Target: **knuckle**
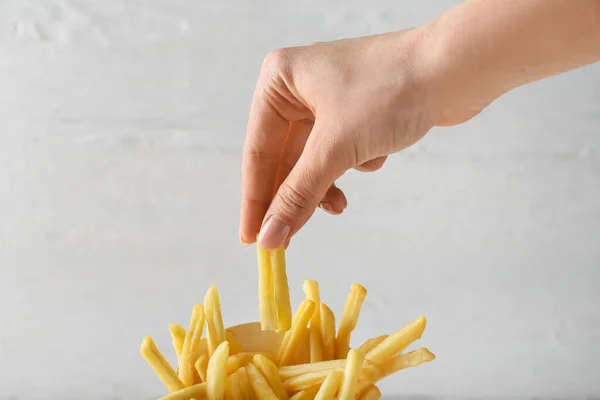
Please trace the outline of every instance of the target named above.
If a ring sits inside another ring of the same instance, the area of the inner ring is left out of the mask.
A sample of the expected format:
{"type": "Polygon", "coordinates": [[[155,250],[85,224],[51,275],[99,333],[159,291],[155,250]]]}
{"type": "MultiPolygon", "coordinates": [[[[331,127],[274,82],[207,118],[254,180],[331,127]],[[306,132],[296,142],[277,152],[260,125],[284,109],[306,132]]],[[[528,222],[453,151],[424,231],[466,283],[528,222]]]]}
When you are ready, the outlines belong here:
{"type": "Polygon", "coordinates": [[[306,213],[309,212],[314,200],[309,194],[309,191],[293,187],[291,185],[284,182],[280,187],[276,195],[278,199],[282,213],[290,217],[297,217],[306,213]]]}
{"type": "Polygon", "coordinates": [[[292,62],[293,56],[293,50],[288,48],[282,48],[271,51],[267,54],[263,62],[262,70],[267,72],[271,72],[284,71],[288,70],[292,62]]]}

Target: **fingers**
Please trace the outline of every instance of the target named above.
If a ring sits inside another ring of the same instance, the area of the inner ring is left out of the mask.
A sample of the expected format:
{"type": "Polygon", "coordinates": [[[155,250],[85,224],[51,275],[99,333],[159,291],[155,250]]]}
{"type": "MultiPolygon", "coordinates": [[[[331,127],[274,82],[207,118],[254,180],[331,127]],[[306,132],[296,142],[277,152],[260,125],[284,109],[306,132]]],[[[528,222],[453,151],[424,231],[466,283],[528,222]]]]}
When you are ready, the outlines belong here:
{"type": "Polygon", "coordinates": [[[340,215],[347,206],[347,200],[342,190],[340,190],[334,183],[329,189],[319,204],[320,208],[327,213],[333,215],[340,215]]]}
{"type": "Polygon", "coordinates": [[[346,160],[349,159],[341,149],[336,148],[326,141],[332,136],[319,127],[317,122],[308,140],[304,151],[288,176],[280,186],[268,210],[258,238],[259,243],[266,249],[272,249],[276,248],[285,242],[305,224],[336,179],[346,171],[348,167],[346,160]]]}
{"type": "Polygon", "coordinates": [[[379,170],[384,164],[387,158],[387,156],[381,156],[383,157],[378,157],[369,161],[366,162],[355,167],[355,169],[361,172],[373,172],[379,170]]]}
{"type": "Polygon", "coordinates": [[[279,165],[280,156],[285,143],[289,125],[288,121],[282,118],[279,114],[261,94],[256,94],[251,107],[242,160],[242,193],[240,231],[240,240],[244,243],[253,243],[260,228],[265,214],[270,204],[274,191],[279,165]]]}

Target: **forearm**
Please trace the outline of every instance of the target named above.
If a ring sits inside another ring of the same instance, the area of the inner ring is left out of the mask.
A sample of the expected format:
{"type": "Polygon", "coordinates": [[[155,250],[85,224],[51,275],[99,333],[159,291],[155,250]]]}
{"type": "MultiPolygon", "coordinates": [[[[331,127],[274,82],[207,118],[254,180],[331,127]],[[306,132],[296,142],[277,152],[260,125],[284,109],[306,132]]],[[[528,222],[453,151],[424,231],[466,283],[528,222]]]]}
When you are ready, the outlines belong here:
{"type": "Polygon", "coordinates": [[[490,101],[515,87],[549,76],[561,73],[600,60],[600,0],[468,0],[423,27],[423,48],[430,66],[428,70],[434,80],[446,80],[436,83],[454,94],[458,85],[471,96],[489,97],[490,101]]]}

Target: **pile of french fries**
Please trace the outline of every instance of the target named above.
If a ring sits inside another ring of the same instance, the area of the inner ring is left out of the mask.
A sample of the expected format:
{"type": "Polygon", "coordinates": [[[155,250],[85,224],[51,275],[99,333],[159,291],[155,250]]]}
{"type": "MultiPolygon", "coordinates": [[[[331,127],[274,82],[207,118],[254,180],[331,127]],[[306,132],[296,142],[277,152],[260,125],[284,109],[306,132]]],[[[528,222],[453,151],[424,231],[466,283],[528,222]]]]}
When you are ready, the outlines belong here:
{"type": "Polygon", "coordinates": [[[283,248],[268,252],[258,247],[259,275],[259,299],[262,331],[275,330],[281,342],[276,352],[246,352],[233,332],[224,328],[218,291],[214,285],[207,290],[203,305],[194,305],[187,331],[177,324],[170,324],[169,329],[177,358],[177,365],[175,369],[167,362],[149,335],[142,340],[141,353],[170,393],[159,400],[354,400],[377,400],[382,395],[375,383],[400,370],[431,361],[436,357],[428,349],[422,348],[403,354],[404,350],[421,337],[427,321],[421,316],[394,333],[370,339],[357,348],[350,349],[351,335],[357,323],[367,290],[359,284],[352,284],[337,330],[334,315],[330,308],[321,301],[318,282],[310,280],[304,282],[303,289],[306,299],[302,301],[293,317],[291,312],[283,248]],[[201,337],[206,325],[206,338],[201,337]]]}

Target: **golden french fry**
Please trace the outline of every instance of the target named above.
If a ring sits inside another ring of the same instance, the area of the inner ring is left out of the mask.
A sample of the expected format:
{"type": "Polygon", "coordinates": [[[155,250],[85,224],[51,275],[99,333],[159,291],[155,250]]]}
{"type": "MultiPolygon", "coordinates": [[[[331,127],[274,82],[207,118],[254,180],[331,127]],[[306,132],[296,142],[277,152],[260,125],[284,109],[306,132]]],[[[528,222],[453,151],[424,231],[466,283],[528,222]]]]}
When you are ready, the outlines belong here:
{"type": "Polygon", "coordinates": [[[308,388],[303,390],[296,393],[291,397],[290,396],[290,400],[313,400],[318,392],[321,386],[320,384],[308,388]]]}
{"type": "Polygon", "coordinates": [[[323,371],[313,372],[307,373],[300,375],[284,380],[283,385],[288,393],[292,392],[301,391],[317,385],[321,385],[326,378],[329,372],[327,369],[323,371]]]}
{"type": "Polygon", "coordinates": [[[205,383],[201,383],[170,393],[169,395],[162,397],[157,400],[180,400],[201,399],[205,399],[207,391],[206,386],[208,385],[205,383]]]}
{"type": "Polygon", "coordinates": [[[323,360],[323,350],[321,334],[320,302],[320,295],[318,283],[313,280],[306,280],[303,285],[303,289],[306,299],[313,301],[315,303],[316,307],[310,322],[310,358],[311,362],[318,362],[323,360]]]}
{"type": "Polygon", "coordinates": [[[350,290],[339,325],[336,340],[336,344],[335,357],[338,359],[346,358],[350,345],[350,339],[352,331],[354,330],[359,317],[362,306],[367,293],[366,289],[362,285],[356,284],[352,284],[350,290]]]}
{"type": "Polygon", "coordinates": [[[382,364],[383,375],[382,378],[403,369],[417,366],[435,359],[435,355],[426,348],[421,348],[405,354],[401,354],[394,357],[382,364]]]}
{"type": "Polygon", "coordinates": [[[223,400],[226,380],[226,365],[229,355],[229,346],[228,342],[224,341],[216,348],[208,363],[206,380],[207,386],[207,400],[223,400]]]}
{"type": "Polygon", "coordinates": [[[237,374],[235,373],[226,377],[225,388],[225,396],[224,394],[225,399],[230,400],[235,400],[238,398],[236,389],[239,387],[237,380],[237,374]]]}
{"type": "Polygon", "coordinates": [[[239,387],[244,400],[256,400],[256,396],[252,387],[250,383],[249,376],[246,368],[242,367],[235,372],[238,374],[239,383],[239,387]]]}
{"type": "Polygon", "coordinates": [[[239,343],[235,335],[229,330],[225,330],[225,335],[226,339],[229,343],[230,352],[230,356],[241,352],[241,348],[239,343]]]}
{"type": "Polygon", "coordinates": [[[278,329],[278,324],[274,291],[273,272],[271,264],[271,253],[257,244],[258,273],[259,277],[259,289],[258,293],[259,301],[259,306],[261,325],[263,331],[268,330],[274,331],[278,329]]]}
{"type": "Polygon", "coordinates": [[[256,354],[252,361],[265,378],[267,382],[277,397],[281,400],[288,400],[288,396],[286,391],[283,387],[283,385],[277,366],[269,359],[265,356],[261,354],[256,354]]]}
{"type": "Polygon", "coordinates": [[[175,350],[178,362],[180,358],[186,333],[184,328],[177,324],[171,323],[173,324],[169,324],[169,331],[171,335],[172,339],[173,346],[175,350]]]}
{"type": "Polygon", "coordinates": [[[221,309],[219,295],[215,285],[211,285],[205,296],[204,303],[204,310],[206,318],[207,330],[207,340],[209,359],[219,345],[226,340],[225,330],[224,329],[221,309]]]}
{"type": "Polygon", "coordinates": [[[338,396],[338,400],[354,400],[357,394],[359,373],[364,360],[365,355],[360,351],[352,348],[348,353],[347,362],[344,371],[343,377],[338,396]]]}
{"type": "Polygon", "coordinates": [[[143,340],[140,350],[141,355],[147,362],[170,392],[174,392],[185,388],[184,384],[177,376],[175,372],[158,349],[153,340],[150,336],[146,336],[143,340]]]}
{"type": "Polygon", "coordinates": [[[207,369],[208,365],[208,356],[204,355],[201,355],[197,360],[194,365],[195,368],[202,382],[206,382],[207,369]]]}
{"type": "Polygon", "coordinates": [[[373,384],[371,384],[359,395],[358,400],[379,400],[381,396],[381,393],[377,386],[373,384]]]}
{"type": "Polygon", "coordinates": [[[234,355],[230,355],[227,361],[226,370],[228,375],[233,373],[239,369],[239,368],[244,367],[251,362],[253,358],[257,353],[247,352],[241,352],[243,353],[238,353],[234,355]]]}
{"type": "Polygon", "coordinates": [[[335,357],[336,330],[335,317],[331,309],[326,304],[322,303],[320,305],[321,333],[322,355],[323,361],[333,360],[335,357]]]}
{"type": "Polygon", "coordinates": [[[295,324],[289,332],[289,338],[285,344],[285,346],[280,347],[279,358],[279,364],[282,366],[286,365],[294,354],[301,338],[301,332],[307,325],[311,318],[315,308],[315,304],[309,300],[303,300],[297,311],[298,317],[295,324]]]}
{"type": "Polygon", "coordinates": [[[284,246],[283,245],[271,252],[271,262],[273,274],[273,279],[274,297],[275,301],[278,326],[277,332],[286,332],[291,329],[292,321],[292,314],[288,282],[286,270],[286,266],[284,246]]]}
{"type": "Polygon", "coordinates": [[[381,335],[383,336],[376,337],[368,340],[363,343],[359,348],[362,352],[366,354],[381,343],[384,340],[389,336],[387,335],[381,335]]]}
{"type": "Polygon", "coordinates": [[[193,308],[189,326],[185,337],[179,362],[178,375],[185,386],[190,386],[200,382],[196,380],[195,361],[201,356],[201,338],[205,322],[204,309],[202,305],[195,305],[193,308]]]}
{"type": "Polygon", "coordinates": [[[246,368],[251,386],[258,400],[278,400],[277,396],[254,364],[250,363],[246,368]]]}
{"type": "Polygon", "coordinates": [[[366,354],[367,359],[377,364],[381,365],[388,360],[408,347],[408,346],[421,337],[426,325],[426,317],[420,316],[404,327],[391,335],[390,335],[377,346],[366,354]]]}
{"type": "MultiPolygon", "coordinates": [[[[327,372],[334,369],[341,371],[345,369],[348,360],[342,359],[344,360],[333,360],[314,363],[302,364],[280,367],[279,370],[279,375],[285,380],[305,374],[319,372],[327,372]]],[[[375,364],[367,360],[364,360],[361,370],[361,377],[370,378],[375,377],[380,375],[380,368],[375,364]]]]}
{"type": "Polygon", "coordinates": [[[333,400],[339,388],[342,381],[344,375],[343,372],[336,370],[329,370],[328,374],[320,388],[314,400],[333,400]]]}

